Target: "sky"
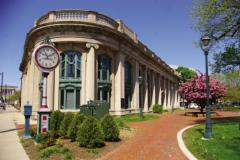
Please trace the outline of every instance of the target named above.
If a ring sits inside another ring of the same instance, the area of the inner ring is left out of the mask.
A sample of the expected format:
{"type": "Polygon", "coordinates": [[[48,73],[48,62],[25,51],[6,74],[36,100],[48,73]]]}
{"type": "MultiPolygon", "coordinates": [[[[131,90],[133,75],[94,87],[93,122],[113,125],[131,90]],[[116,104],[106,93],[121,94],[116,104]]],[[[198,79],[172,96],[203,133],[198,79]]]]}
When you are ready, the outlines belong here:
{"type": "Polygon", "coordinates": [[[204,57],[201,49],[196,47],[195,43],[200,39],[200,33],[193,29],[192,20],[190,14],[190,10],[192,6],[192,0],[110,0],[29,0],[0,0],[0,18],[1,22],[0,29],[0,72],[4,72],[4,85],[16,85],[20,87],[21,72],[19,71],[19,67],[23,54],[23,49],[26,35],[33,26],[35,21],[41,16],[52,10],[69,9],[74,9],[93,10],[115,19],[121,19],[130,28],[137,33],[138,39],[142,42],[168,64],[178,65],[195,68],[204,73],[204,57]]]}

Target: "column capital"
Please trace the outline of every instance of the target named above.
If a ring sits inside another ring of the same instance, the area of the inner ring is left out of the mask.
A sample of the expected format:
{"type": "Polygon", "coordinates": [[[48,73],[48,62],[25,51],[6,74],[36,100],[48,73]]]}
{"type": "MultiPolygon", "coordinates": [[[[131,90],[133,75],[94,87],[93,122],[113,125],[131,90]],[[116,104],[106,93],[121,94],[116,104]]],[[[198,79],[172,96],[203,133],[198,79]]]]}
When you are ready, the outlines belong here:
{"type": "Polygon", "coordinates": [[[99,47],[99,45],[95,43],[86,43],[86,47],[88,48],[92,48],[92,47],[96,49],[100,48],[99,47]]]}

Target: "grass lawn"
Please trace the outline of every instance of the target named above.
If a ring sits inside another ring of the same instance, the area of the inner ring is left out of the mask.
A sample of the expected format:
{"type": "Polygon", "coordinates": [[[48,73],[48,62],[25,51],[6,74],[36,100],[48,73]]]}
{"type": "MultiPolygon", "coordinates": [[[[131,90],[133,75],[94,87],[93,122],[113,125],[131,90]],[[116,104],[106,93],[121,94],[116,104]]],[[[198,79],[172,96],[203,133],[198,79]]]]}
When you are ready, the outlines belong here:
{"type": "Polygon", "coordinates": [[[139,122],[143,121],[152,120],[159,118],[159,116],[155,114],[144,114],[143,118],[140,117],[139,114],[133,114],[131,115],[125,115],[120,117],[116,117],[115,119],[117,122],[123,120],[121,121],[128,122],[139,122]]]}
{"type": "Polygon", "coordinates": [[[228,111],[239,112],[240,112],[240,107],[225,107],[224,110],[228,111]]]}
{"type": "Polygon", "coordinates": [[[202,140],[201,138],[203,137],[205,125],[202,124],[189,129],[188,130],[184,132],[183,137],[185,143],[187,147],[193,154],[197,158],[200,160],[239,160],[240,158],[240,137],[239,122],[233,121],[232,122],[228,121],[229,122],[222,122],[214,123],[213,126],[213,138],[210,140],[202,140]]]}

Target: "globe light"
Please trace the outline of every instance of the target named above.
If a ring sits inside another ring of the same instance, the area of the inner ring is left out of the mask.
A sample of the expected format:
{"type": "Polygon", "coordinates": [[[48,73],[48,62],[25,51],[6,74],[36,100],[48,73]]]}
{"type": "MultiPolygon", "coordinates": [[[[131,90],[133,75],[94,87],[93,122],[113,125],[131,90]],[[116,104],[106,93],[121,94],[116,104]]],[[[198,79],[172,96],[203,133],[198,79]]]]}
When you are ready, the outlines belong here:
{"type": "Polygon", "coordinates": [[[207,47],[208,46],[211,39],[209,36],[203,36],[201,39],[201,41],[203,45],[203,46],[207,47]]]}

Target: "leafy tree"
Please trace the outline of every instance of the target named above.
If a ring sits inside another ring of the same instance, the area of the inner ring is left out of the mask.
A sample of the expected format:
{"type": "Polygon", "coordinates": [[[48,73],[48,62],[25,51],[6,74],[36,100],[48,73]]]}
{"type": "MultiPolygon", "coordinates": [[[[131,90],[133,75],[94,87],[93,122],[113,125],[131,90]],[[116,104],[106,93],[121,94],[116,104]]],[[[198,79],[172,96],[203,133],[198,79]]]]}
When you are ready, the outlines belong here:
{"type": "Polygon", "coordinates": [[[192,8],[192,15],[195,28],[201,32],[202,34],[206,34],[211,36],[214,40],[219,41],[230,39],[232,41],[238,41],[240,36],[240,5],[239,0],[196,0],[192,8]]]}
{"type": "Polygon", "coordinates": [[[20,99],[21,93],[20,91],[16,91],[14,94],[9,97],[9,100],[12,101],[18,101],[20,99]]]}
{"type": "MultiPolygon", "coordinates": [[[[206,91],[205,76],[201,75],[200,76],[196,76],[194,77],[190,80],[186,82],[181,84],[179,90],[178,90],[181,95],[189,102],[194,102],[198,104],[201,108],[201,112],[203,112],[203,108],[205,107],[206,103],[206,91]]],[[[217,100],[225,95],[226,90],[224,85],[216,79],[210,78],[209,81],[209,92],[210,90],[209,96],[209,100],[210,104],[217,102],[217,100]]]]}
{"type": "Polygon", "coordinates": [[[180,73],[181,82],[185,82],[190,79],[196,75],[196,74],[197,73],[192,70],[186,67],[180,66],[175,70],[179,73],[180,73]]]}
{"type": "Polygon", "coordinates": [[[239,102],[240,100],[240,79],[239,72],[237,71],[230,71],[230,72],[223,74],[215,74],[212,76],[219,80],[223,83],[224,83],[227,88],[225,97],[224,98],[225,101],[234,102],[239,102]]]}
{"type": "Polygon", "coordinates": [[[216,53],[214,54],[213,59],[213,63],[210,64],[211,68],[214,74],[215,73],[225,73],[231,71],[239,70],[240,72],[240,48],[235,46],[236,45],[231,45],[227,47],[226,47],[224,52],[216,53]]]}
{"type": "Polygon", "coordinates": [[[226,92],[226,96],[224,98],[225,101],[234,102],[239,102],[240,100],[240,88],[228,88],[226,92]]]}

